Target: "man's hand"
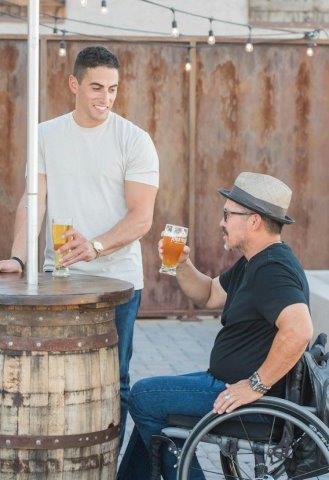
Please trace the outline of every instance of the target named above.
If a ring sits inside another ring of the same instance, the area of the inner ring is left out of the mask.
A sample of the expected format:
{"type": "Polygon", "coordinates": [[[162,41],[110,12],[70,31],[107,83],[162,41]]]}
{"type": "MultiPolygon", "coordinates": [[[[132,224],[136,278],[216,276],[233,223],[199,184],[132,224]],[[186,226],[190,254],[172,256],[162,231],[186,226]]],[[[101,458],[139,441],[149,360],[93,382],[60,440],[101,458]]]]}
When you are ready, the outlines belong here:
{"type": "Polygon", "coordinates": [[[4,260],[0,261],[0,273],[22,273],[22,269],[20,263],[13,259],[7,259],[9,260],[4,260]]]}
{"type": "MultiPolygon", "coordinates": [[[[188,260],[190,252],[190,248],[186,245],[185,245],[181,254],[178,261],[178,266],[184,263],[188,260]]],[[[163,239],[161,238],[158,243],[158,253],[161,260],[163,259],[163,239]]]]}
{"type": "Polygon", "coordinates": [[[242,405],[248,404],[253,402],[257,400],[263,396],[263,394],[252,390],[249,384],[248,380],[242,380],[232,385],[226,384],[227,389],[220,393],[214,403],[214,411],[219,414],[223,414],[224,412],[229,413],[242,405]]]}
{"type": "Polygon", "coordinates": [[[59,251],[62,255],[62,264],[64,267],[69,266],[75,263],[80,261],[84,261],[88,262],[96,258],[96,253],[90,241],[88,240],[81,234],[72,228],[68,230],[65,234],[66,238],[68,238],[68,242],[63,246],[61,247],[59,251]]]}

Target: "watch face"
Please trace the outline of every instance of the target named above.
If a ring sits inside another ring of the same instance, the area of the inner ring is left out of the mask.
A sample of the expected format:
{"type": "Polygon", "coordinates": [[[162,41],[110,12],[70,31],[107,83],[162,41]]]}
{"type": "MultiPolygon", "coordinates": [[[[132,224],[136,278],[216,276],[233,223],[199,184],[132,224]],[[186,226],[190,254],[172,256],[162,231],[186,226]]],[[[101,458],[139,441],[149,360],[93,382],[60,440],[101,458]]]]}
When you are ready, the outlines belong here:
{"type": "Polygon", "coordinates": [[[94,244],[93,245],[96,251],[100,252],[104,250],[104,248],[101,242],[97,241],[96,241],[92,243],[94,244]]]}

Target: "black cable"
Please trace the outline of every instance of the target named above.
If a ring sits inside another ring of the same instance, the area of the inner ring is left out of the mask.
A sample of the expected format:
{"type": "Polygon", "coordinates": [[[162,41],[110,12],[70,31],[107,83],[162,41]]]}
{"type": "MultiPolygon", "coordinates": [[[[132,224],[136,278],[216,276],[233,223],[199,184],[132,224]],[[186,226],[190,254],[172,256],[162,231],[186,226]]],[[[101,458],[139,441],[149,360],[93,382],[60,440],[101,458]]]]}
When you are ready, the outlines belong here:
{"type": "MultiPolygon", "coordinates": [[[[82,36],[90,38],[101,38],[105,40],[110,40],[117,43],[129,43],[129,40],[125,39],[112,38],[109,36],[102,34],[88,34],[65,29],[62,29],[57,26],[58,32],[67,34],[76,35],[82,36]]],[[[161,41],[161,43],[172,47],[181,48],[190,48],[185,42],[180,44],[176,42],[167,42],[160,40],[154,41],[144,40],[146,41],[139,40],[137,44],[158,45],[161,41]]],[[[0,12],[0,16],[5,16],[26,22],[28,17],[24,17],[17,15],[12,14],[5,12],[0,12]]],[[[253,35],[253,38],[266,39],[266,37],[277,36],[274,34],[261,34],[259,35],[253,35]]],[[[305,33],[300,33],[300,32],[296,35],[302,35],[302,38],[286,38],[287,41],[301,40],[301,39],[305,38],[305,33]]],[[[39,22],[39,25],[52,30],[54,29],[54,26],[49,25],[45,23],[39,22]]],[[[207,43],[199,43],[195,48],[201,48],[208,47],[207,43]]],[[[225,35],[225,38],[232,38],[236,39],[238,37],[235,35],[225,35]]],[[[132,40],[131,43],[136,43],[136,41],[132,40]]],[[[55,19],[59,19],[61,17],[54,17],[55,19]]],[[[217,45],[218,46],[222,45],[219,42],[217,45]]],[[[214,45],[211,46],[213,49],[214,45]]]]}
{"type": "MultiPolygon", "coordinates": [[[[247,28],[267,30],[274,30],[288,33],[292,33],[297,34],[301,32],[291,30],[274,27],[270,27],[266,28],[260,26],[260,27],[227,20],[220,19],[215,17],[211,17],[212,21],[220,23],[228,24],[247,28]]],[[[139,1],[172,11],[174,8],[175,12],[176,12],[195,17],[204,19],[209,20],[209,16],[198,14],[177,8],[161,4],[153,0],[139,0],[139,1]]]]}

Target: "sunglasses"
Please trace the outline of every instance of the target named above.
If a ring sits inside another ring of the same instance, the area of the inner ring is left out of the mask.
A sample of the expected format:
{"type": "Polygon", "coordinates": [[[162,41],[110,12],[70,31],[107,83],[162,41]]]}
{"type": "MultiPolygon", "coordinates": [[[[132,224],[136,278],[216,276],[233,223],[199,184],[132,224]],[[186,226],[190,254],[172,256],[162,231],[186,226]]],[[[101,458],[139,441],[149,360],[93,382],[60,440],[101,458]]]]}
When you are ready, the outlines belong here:
{"type": "Polygon", "coordinates": [[[249,216],[255,214],[251,212],[243,212],[231,211],[225,208],[223,210],[223,216],[225,223],[227,222],[231,214],[232,215],[249,216]]]}

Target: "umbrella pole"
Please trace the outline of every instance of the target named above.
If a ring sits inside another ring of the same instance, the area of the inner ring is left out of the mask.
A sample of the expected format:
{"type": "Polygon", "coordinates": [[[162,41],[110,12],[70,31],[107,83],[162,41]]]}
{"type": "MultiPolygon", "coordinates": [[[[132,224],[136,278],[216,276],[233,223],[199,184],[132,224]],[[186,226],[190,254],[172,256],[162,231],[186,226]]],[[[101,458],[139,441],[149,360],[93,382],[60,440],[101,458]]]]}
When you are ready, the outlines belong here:
{"type": "Polygon", "coordinates": [[[38,121],[39,99],[39,0],[29,0],[28,11],[28,106],[27,111],[28,115],[27,122],[27,278],[28,284],[34,285],[38,285],[38,121]]]}

